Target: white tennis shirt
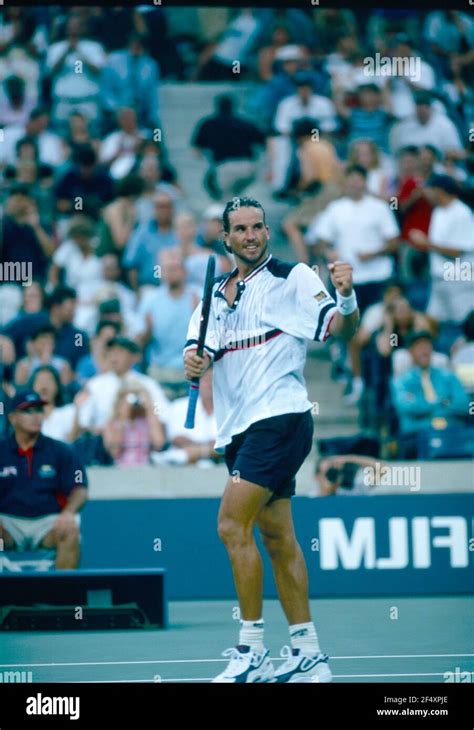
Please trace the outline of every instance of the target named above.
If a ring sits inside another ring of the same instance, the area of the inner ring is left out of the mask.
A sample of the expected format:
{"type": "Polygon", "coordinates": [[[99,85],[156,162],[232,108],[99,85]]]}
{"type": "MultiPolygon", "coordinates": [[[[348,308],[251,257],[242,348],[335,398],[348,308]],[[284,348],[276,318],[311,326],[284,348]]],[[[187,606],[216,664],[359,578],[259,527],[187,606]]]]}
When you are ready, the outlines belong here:
{"type": "MultiPolygon", "coordinates": [[[[305,412],[311,408],[303,375],[308,340],[324,342],[329,335],[329,324],[337,310],[335,302],[316,273],[304,263],[285,263],[270,255],[240,283],[233,306],[228,305],[224,292],[228,281],[238,273],[237,268],[215,279],[205,348],[213,361],[213,398],[218,432],[214,448],[222,453],[225,445],[230,443],[233,436],[246,430],[252,423],[269,417],[290,413],[305,412]]],[[[190,320],[184,352],[196,348],[202,305],[200,301],[190,320]]]]}

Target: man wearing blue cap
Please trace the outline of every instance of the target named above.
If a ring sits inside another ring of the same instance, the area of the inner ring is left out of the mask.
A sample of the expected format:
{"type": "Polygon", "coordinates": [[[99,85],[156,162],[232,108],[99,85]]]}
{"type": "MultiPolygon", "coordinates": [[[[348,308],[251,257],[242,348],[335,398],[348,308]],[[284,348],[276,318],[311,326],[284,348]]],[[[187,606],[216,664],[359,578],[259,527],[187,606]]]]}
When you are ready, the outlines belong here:
{"type": "Polygon", "coordinates": [[[78,462],[70,446],[60,441],[47,437],[41,433],[44,401],[34,390],[19,391],[10,401],[8,418],[12,431],[10,435],[0,441],[0,549],[34,550],[40,547],[56,549],[56,569],[74,569],[78,567],[80,555],[79,511],[87,500],[87,477],[84,469],[78,462]]]}

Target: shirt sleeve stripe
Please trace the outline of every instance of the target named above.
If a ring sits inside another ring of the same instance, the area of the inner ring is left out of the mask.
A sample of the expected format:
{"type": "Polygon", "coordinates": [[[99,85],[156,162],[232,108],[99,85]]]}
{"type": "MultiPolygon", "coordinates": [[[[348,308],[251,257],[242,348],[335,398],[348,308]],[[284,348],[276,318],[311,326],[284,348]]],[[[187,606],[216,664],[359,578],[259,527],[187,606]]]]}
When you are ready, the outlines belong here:
{"type": "Polygon", "coordinates": [[[314,338],[315,341],[319,341],[320,336],[325,320],[326,316],[330,310],[334,309],[335,311],[336,307],[334,301],[330,303],[325,305],[322,309],[319,315],[319,319],[318,324],[314,338]]]}

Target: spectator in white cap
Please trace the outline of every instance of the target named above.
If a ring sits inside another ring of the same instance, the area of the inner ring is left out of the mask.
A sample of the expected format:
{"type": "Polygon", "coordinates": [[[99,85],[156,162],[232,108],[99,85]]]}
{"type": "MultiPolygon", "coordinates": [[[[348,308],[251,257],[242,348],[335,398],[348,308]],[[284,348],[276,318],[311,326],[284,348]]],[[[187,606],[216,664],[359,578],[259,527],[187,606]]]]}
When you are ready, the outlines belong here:
{"type": "Polygon", "coordinates": [[[116,395],[122,387],[142,387],[147,391],[153,402],[155,416],[160,426],[168,405],[168,401],[161,387],[150,377],[139,372],[133,368],[139,362],[141,355],[141,348],[134,342],[124,337],[115,337],[107,343],[108,351],[108,371],[92,377],[87,383],[84,392],[88,397],[84,399],[79,412],[79,423],[81,428],[96,434],[101,434],[112,413],[116,395]]]}
{"type": "MultiPolygon", "coordinates": [[[[183,259],[187,277],[187,284],[197,287],[199,292],[203,289],[204,285],[209,255],[213,252],[209,247],[199,246],[197,242],[197,227],[196,220],[193,214],[188,212],[183,212],[176,216],[175,230],[178,242],[179,251],[183,259]]],[[[216,270],[215,275],[218,276],[223,272],[221,265],[221,259],[227,260],[222,256],[216,257],[216,270]]]]}
{"type": "Polygon", "coordinates": [[[294,78],[296,92],[281,101],[277,108],[273,126],[277,136],[272,137],[268,146],[271,171],[271,185],[274,192],[284,192],[287,186],[287,179],[292,153],[291,135],[294,123],[301,118],[313,118],[319,120],[316,128],[322,132],[334,132],[338,126],[337,115],[335,105],[328,97],[314,93],[313,88],[314,81],[312,74],[306,71],[299,71],[294,78]]]}
{"type": "MultiPolygon", "coordinates": [[[[275,54],[273,65],[274,74],[266,84],[255,93],[254,97],[249,100],[249,111],[258,115],[259,122],[265,130],[270,131],[278,104],[286,97],[295,93],[296,88],[294,80],[297,73],[309,64],[309,53],[302,47],[292,44],[288,44],[278,49],[275,54]]],[[[310,71],[315,85],[321,86],[323,78],[319,73],[310,71]]]]}
{"type": "Polygon", "coordinates": [[[222,218],[224,209],[222,205],[218,204],[212,204],[207,207],[202,216],[202,221],[198,233],[197,239],[198,245],[205,247],[210,248],[217,253],[223,250],[222,239],[223,241],[223,222],[222,218]]]}
{"type": "Polygon", "coordinates": [[[287,74],[292,75],[301,67],[301,62],[309,61],[310,57],[308,50],[305,46],[301,45],[282,43],[285,38],[288,40],[288,32],[285,26],[278,26],[274,31],[272,38],[272,44],[261,49],[259,56],[259,74],[263,81],[267,81],[272,78],[275,67],[280,68],[287,74]]]}

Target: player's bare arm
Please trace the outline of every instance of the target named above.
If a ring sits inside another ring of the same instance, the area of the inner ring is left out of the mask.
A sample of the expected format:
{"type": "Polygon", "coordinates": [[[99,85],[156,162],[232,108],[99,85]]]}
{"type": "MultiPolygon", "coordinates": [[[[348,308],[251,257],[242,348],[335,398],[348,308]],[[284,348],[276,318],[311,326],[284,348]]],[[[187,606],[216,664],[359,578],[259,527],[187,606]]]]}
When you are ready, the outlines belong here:
{"type": "Polygon", "coordinates": [[[352,272],[352,265],[341,261],[337,261],[328,265],[329,270],[332,283],[336,289],[338,302],[338,310],[332,320],[329,327],[329,331],[332,336],[344,339],[351,339],[356,332],[360,321],[360,316],[358,307],[356,306],[355,295],[353,291],[352,272]]]}

